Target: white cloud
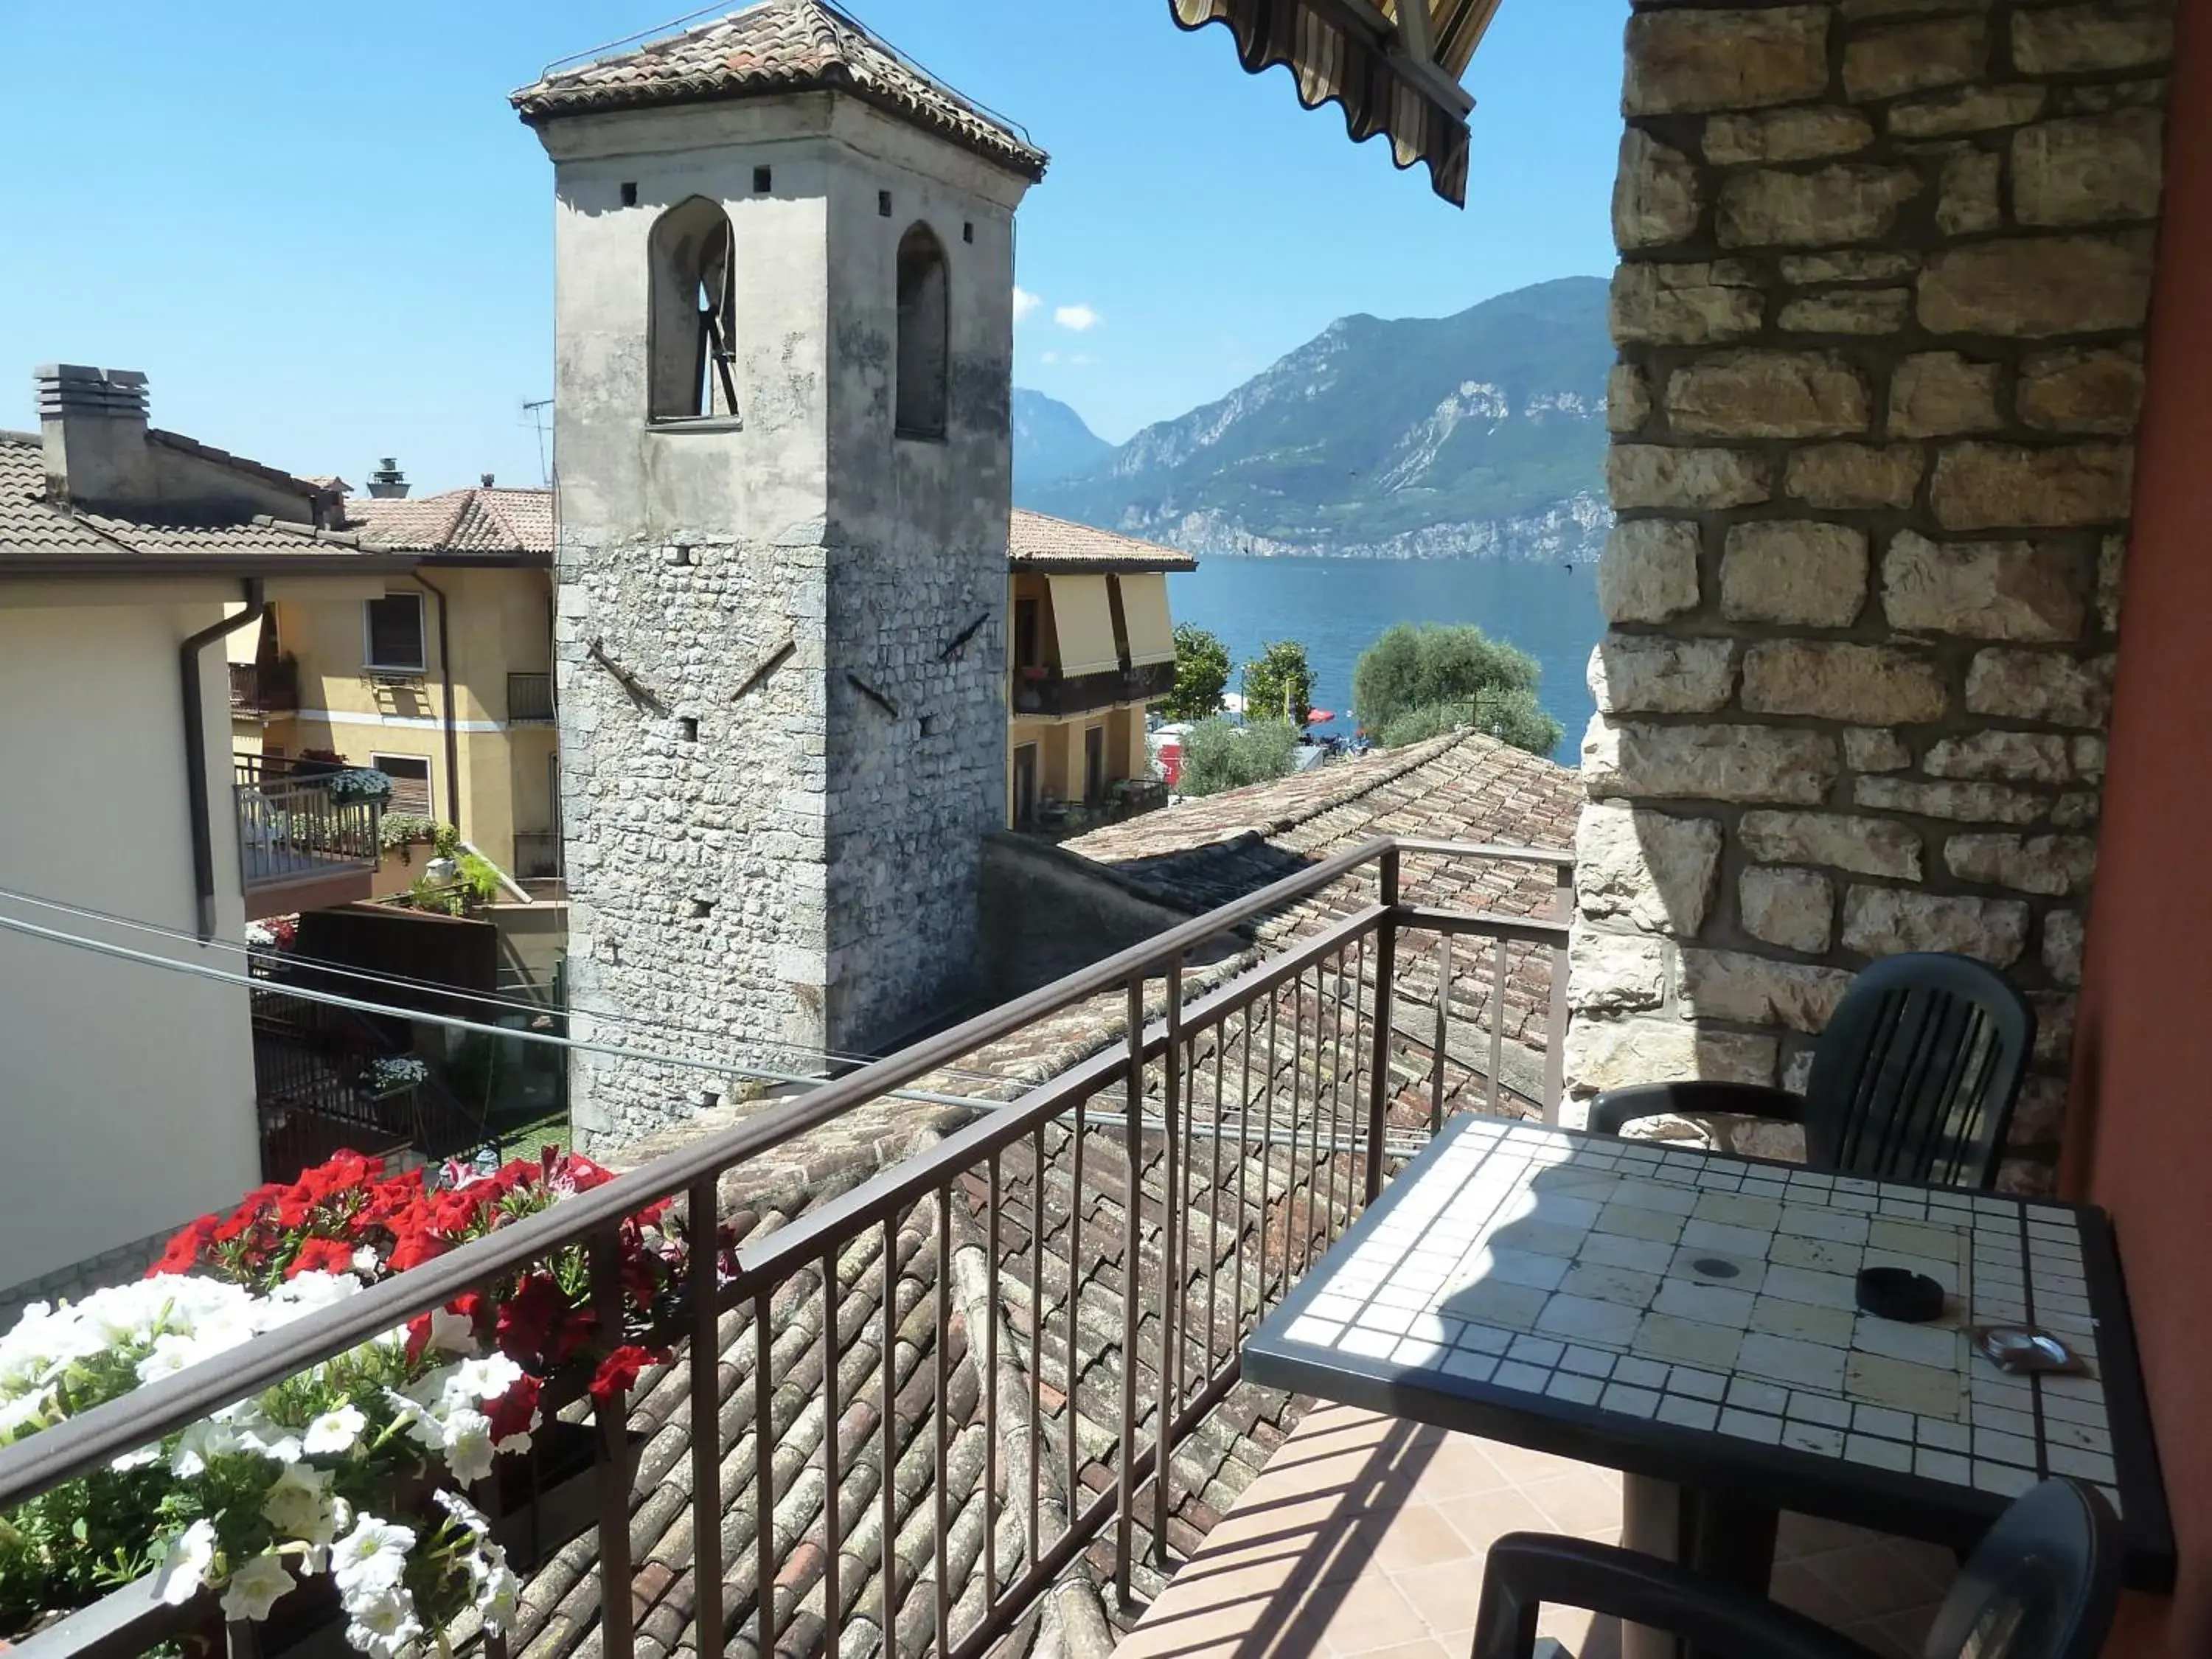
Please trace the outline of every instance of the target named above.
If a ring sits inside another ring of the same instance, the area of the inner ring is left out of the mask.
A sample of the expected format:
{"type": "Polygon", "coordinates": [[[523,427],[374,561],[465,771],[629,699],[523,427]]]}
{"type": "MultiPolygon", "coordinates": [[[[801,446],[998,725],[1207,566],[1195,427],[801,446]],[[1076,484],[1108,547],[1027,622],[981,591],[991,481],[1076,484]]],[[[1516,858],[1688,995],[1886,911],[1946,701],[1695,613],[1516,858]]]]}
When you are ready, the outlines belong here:
{"type": "Polygon", "coordinates": [[[1057,364],[1060,361],[1060,356],[1057,351],[1048,349],[1040,352],[1038,358],[1039,362],[1047,365],[1057,364]]]}
{"type": "Polygon", "coordinates": [[[1038,295],[1025,290],[1016,285],[1012,291],[1012,317],[1018,324],[1042,303],[1038,295]]]}
{"type": "Polygon", "coordinates": [[[1085,303],[1058,307],[1053,313],[1054,320],[1060,327],[1081,333],[1094,326],[1099,319],[1097,313],[1085,303]]]}

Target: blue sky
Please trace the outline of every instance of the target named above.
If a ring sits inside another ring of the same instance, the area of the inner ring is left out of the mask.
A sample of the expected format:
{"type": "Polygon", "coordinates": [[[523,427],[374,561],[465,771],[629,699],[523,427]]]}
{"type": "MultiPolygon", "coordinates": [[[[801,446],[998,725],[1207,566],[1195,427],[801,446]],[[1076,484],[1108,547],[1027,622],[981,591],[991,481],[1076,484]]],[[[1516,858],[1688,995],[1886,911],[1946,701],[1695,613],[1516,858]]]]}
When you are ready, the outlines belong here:
{"type": "MultiPolygon", "coordinates": [[[[0,427],[31,425],[30,369],[56,359],[148,371],[156,423],[299,472],[340,471],[358,486],[377,455],[395,453],[420,487],[539,480],[538,442],[520,406],[550,392],[550,167],[503,97],[547,62],[665,21],[669,0],[386,0],[375,6],[108,3],[0,8],[0,99],[19,164],[0,172],[0,427]]],[[[1336,109],[1301,110],[1285,71],[1245,76],[1224,29],[1182,33],[1161,0],[848,0],[860,18],[949,82],[1023,124],[1054,161],[1019,214],[1018,286],[1039,300],[1018,325],[1016,380],[1066,399],[1110,440],[1221,395],[1344,313],[1440,314],[1534,281],[1611,268],[1607,212],[1618,122],[1620,0],[1506,0],[1467,80],[1474,95],[1473,179],[1464,213],[1431,194],[1424,172],[1397,173],[1381,143],[1350,144],[1336,109]]]]}

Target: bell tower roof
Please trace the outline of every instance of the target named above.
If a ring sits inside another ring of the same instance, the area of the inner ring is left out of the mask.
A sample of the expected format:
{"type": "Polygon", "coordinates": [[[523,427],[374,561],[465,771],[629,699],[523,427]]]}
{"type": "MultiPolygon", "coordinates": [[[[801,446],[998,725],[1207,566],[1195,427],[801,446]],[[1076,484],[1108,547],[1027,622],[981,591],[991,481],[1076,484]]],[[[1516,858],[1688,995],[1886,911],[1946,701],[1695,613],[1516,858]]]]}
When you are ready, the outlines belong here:
{"type": "Polygon", "coordinates": [[[824,90],[845,94],[962,146],[1032,181],[1042,178],[1048,159],[1013,124],[987,112],[924,71],[846,13],[823,0],[765,0],[760,3],[679,33],[588,61],[550,66],[539,79],[509,96],[523,121],[535,126],[573,114],[824,90]]]}

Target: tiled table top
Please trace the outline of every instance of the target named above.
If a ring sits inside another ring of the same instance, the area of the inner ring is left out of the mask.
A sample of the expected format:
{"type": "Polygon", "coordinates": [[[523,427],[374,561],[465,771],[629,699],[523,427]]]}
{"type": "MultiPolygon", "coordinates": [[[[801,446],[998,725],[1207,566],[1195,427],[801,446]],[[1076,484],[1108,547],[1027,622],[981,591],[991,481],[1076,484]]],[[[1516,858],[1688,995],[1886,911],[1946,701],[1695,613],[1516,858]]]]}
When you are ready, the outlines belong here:
{"type": "Polygon", "coordinates": [[[1818,1513],[1802,1483],[1819,1485],[1834,1516],[1943,1541],[1969,1540],[2008,1500],[2051,1474],[2096,1483],[2122,1515],[2135,1577],[2149,1587],[2172,1567],[2172,1546],[2108,1231],[2100,1211],[1877,1181],[1468,1116],[1448,1127],[1304,1279],[1247,1346],[1246,1370],[1257,1380],[1668,1478],[1731,1487],[1818,1513]],[[1972,1352],[1970,1326],[2033,1321],[2061,1334],[2090,1364],[2090,1376],[2010,1376],[1972,1352]],[[1926,1326],[1886,1321],[1856,1310],[1855,1274],[1884,1264],[1929,1274],[1949,1293],[1945,1316],[1926,1326]]]}

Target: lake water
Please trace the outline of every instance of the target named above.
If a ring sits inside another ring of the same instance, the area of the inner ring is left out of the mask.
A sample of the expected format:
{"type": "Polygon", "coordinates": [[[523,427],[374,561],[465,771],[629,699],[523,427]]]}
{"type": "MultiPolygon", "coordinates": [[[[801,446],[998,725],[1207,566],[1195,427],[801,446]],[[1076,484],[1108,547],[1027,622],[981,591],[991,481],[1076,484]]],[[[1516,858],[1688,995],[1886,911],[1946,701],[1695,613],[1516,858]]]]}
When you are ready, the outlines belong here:
{"type": "Polygon", "coordinates": [[[1400,623],[1470,623],[1531,653],[1541,666],[1539,700],[1565,730],[1555,759],[1573,766],[1593,707],[1583,679],[1589,658],[1603,629],[1595,592],[1595,561],[1578,561],[1569,569],[1555,559],[1396,560],[1212,556],[1201,558],[1198,570],[1169,576],[1173,617],[1212,629],[1227,644],[1234,664],[1229,690],[1240,689],[1242,667],[1267,641],[1291,639],[1304,642],[1316,677],[1312,702],[1340,716],[1320,732],[1349,736],[1353,665],[1360,653],[1389,627],[1400,623]]]}

